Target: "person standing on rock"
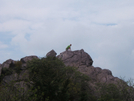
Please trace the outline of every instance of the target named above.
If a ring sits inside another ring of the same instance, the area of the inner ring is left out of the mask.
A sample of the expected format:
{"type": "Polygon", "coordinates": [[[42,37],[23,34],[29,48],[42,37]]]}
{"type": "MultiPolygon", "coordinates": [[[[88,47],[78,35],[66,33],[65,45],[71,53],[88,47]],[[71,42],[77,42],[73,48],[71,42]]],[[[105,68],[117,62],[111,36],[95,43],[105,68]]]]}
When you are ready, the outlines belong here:
{"type": "Polygon", "coordinates": [[[68,47],[67,45],[66,51],[71,50],[71,48],[72,44],[71,43],[68,47]]]}

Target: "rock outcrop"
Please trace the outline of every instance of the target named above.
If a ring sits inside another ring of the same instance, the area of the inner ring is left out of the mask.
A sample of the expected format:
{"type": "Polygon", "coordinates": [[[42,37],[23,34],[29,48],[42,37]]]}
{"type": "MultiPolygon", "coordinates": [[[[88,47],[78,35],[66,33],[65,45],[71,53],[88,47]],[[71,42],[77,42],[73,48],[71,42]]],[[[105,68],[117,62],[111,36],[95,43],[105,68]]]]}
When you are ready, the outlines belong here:
{"type": "Polygon", "coordinates": [[[83,49],[79,50],[73,51],[66,51],[59,54],[61,55],[56,56],[63,61],[66,66],[76,66],[74,67],[86,66],[87,67],[92,66],[93,62],[92,58],[90,57],[91,56],[86,53],[86,51],[85,53],[83,49]]]}
{"type": "MultiPolygon", "coordinates": [[[[57,56],[56,55],[58,54],[53,50],[52,50],[46,54],[46,57],[57,57],[57,58],[61,59],[66,66],[69,66],[76,67],[78,71],[79,71],[82,73],[87,75],[90,79],[88,83],[90,87],[93,92],[95,91],[96,92],[99,90],[97,86],[97,84],[114,84],[118,85],[118,84],[120,81],[123,82],[123,85],[128,86],[127,84],[118,78],[113,76],[111,71],[107,69],[102,69],[99,67],[94,67],[93,65],[93,61],[89,54],[87,53],[82,49],[81,50],[71,51],[65,51],[61,53],[57,56]]],[[[2,64],[0,64],[0,85],[3,85],[10,84],[11,81],[14,81],[13,87],[14,85],[15,89],[21,90],[18,88],[24,88],[24,90],[25,92],[28,88],[27,84],[31,86],[34,82],[28,80],[29,76],[29,72],[27,68],[26,69],[28,61],[30,61],[34,59],[38,59],[38,57],[36,56],[27,56],[22,58],[21,57],[20,61],[16,61],[11,59],[9,59],[2,64]],[[7,71],[6,73],[4,72],[7,71]]],[[[95,93],[95,96],[99,96],[99,93],[95,93]]],[[[22,92],[23,95],[23,91],[19,91],[22,92]]],[[[10,90],[10,88],[7,89],[10,90]]],[[[56,58],[52,58],[54,59],[56,58]]]]}
{"type": "MultiPolygon", "coordinates": [[[[102,69],[99,67],[94,67],[93,65],[93,61],[89,54],[87,54],[82,48],[81,50],[71,51],[65,51],[59,54],[57,57],[58,58],[62,60],[66,66],[73,66],[78,68],[78,71],[87,75],[95,82],[108,83],[112,83],[116,84],[120,79],[116,77],[113,76],[111,71],[107,69],[102,69]]],[[[15,81],[22,81],[28,78],[28,70],[26,68],[27,62],[33,60],[31,59],[36,59],[39,57],[35,56],[27,56],[23,58],[21,58],[19,62],[21,62],[21,73],[20,71],[19,75],[16,73],[10,74],[12,75],[7,75],[3,78],[3,82],[4,84],[14,80],[15,81]]],[[[16,64],[17,61],[10,59],[9,59],[2,64],[0,64],[0,76],[3,68],[8,68],[6,69],[10,68],[14,70],[16,68],[14,68],[16,64]]],[[[46,56],[49,57],[56,57],[57,53],[53,50],[49,51],[51,52],[48,52],[46,56]]]]}
{"type": "MultiPolygon", "coordinates": [[[[89,54],[87,54],[82,48],[81,50],[71,51],[65,51],[59,54],[57,57],[58,58],[62,60],[66,66],[73,66],[78,68],[78,72],[79,71],[87,75],[93,80],[96,82],[109,83],[115,83],[119,81],[120,79],[116,77],[113,76],[111,71],[107,69],[102,69],[99,67],[95,67],[91,64],[93,64],[93,61],[89,54]]],[[[27,56],[25,57],[20,59],[21,65],[21,73],[20,71],[19,75],[16,73],[9,75],[8,75],[3,78],[3,82],[6,83],[7,83],[13,80],[23,80],[27,78],[28,76],[28,71],[26,69],[27,62],[33,60],[31,59],[36,59],[39,57],[35,56],[27,56]]],[[[15,66],[17,61],[10,59],[9,59],[2,64],[0,64],[0,76],[3,68],[7,68],[7,69],[9,68],[14,69],[15,66]]],[[[57,53],[53,50],[52,50],[45,55],[48,57],[56,57],[57,53]]]]}
{"type": "Polygon", "coordinates": [[[96,67],[92,66],[93,62],[92,57],[91,59],[90,55],[85,52],[84,51],[82,48],[81,50],[71,51],[65,51],[61,53],[57,57],[63,61],[66,66],[73,66],[78,68],[78,72],[79,71],[87,75],[91,78],[96,82],[109,83],[115,83],[119,81],[121,79],[117,79],[119,78],[113,76],[111,71],[107,69],[101,69],[100,67],[96,67]]]}
{"type": "Polygon", "coordinates": [[[56,57],[57,53],[53,50],[52,50],[45,55],[48,57],[56,57]]]}
{"type": "Polygon", "coordinates": [[[32,60],[33,59],[37,59],[39,57],[35,56],[27,56],[23,58],[21,58],[21,62],[23,63],[27,63],[27,62],[32,60]]]}
{"type": "Polygon", "coordinates": [[[32,60],[33,59],[37,59],[39,57],[35,56],[27,56],[23,58],[22,57],[20,61],[22,62],[22,65],[21,69],[25,69],[26,67],[27,62],[32,60]]]}
{"type": "Polygon", "coordinates": [[[2,69],[6,68],[12,70],[10,72],[12,73],[9,75],[7,75],[4,77],[2,82],[3,84],[8,83],[12,81],[21,81],[22,79],[22,81],[26,79],[27,77],[28,79],[28,70],[26,70],[26,66],[27,62],[33,60],[31,59],[36,59],[39,57],[35,56],[27,56],[25,57],[20,59],[19,63],[20,61],[20,67],[17,68],[20,68],[20,73],[19,74],[15,72],[15,68],[16,64],[18,61],[17,61],[10,59],[9,59],[2,64],[0,64],[0,74],[1,76],[2,69]]]}
{"type": "Polygon", "coordinates": [[[6,60],[2,65],[2,68],[9,68],[13,67],[13,66],[15,62],[14,60],[10,59],[6,60]]]}

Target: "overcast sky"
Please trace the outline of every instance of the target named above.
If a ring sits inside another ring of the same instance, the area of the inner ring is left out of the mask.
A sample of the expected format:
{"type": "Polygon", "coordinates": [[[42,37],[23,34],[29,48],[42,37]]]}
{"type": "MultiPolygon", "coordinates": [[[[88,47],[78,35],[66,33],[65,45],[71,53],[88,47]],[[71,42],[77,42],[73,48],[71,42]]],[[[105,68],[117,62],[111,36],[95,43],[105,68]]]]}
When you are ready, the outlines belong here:
{"type": "Polygon", "coordinates": [[[134,0],[0,0],[0,63],[2,63],[8,59],[18,60],[23,57],[31,55],[35,55],[41,57],[45,56],[47,52],[53,49],[59,54],[64,51],[67,46],[71,43],[72,45],[72,50],[78,50],[82,49],[90,55],[94,61],[93,66],[97,67],[101,67],[103,69],[108,69],[112,71],[113,75],[117,77],[134,78],[134,0]]]}

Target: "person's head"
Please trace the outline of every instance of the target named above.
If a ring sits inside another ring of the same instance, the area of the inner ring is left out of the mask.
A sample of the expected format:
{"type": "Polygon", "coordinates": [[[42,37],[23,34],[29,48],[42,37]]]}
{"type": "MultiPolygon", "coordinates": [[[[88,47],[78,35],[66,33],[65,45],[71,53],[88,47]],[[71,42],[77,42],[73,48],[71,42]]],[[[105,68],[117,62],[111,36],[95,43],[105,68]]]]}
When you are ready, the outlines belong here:
{"type": "Polygon", "coordinates": [[[72,44],[69,45],[72,46],[72,44]]]}

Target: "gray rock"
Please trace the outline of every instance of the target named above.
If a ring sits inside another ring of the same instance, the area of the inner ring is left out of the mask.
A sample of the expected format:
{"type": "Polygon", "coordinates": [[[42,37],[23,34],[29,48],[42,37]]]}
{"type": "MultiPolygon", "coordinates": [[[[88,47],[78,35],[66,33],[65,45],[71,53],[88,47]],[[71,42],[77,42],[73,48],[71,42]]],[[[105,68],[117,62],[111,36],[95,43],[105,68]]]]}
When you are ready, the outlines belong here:
{"type": "Polygon", "coordinates": [[[96,73],[100,73],[102,69],[99,67],[95,67],[95,71],[96,73]]]}
{"type": "Polygon", "coordinates": [[[20,74],[19,75],[19,80],[25,80],[29,78],[29,71],[27,70],[22,70],[20,74]]]}
{"type": "Polygon", "coordinates": [[[87,75],[95,82],[108,83],[117,83],[120,79],[113,76],[111,71],[107,69],[101,69],[100,67],[96,67],[92,66],[93,62],[92,58],[85,52],[84,51],[82,48],[81,50],[71,51],[65,51],[61,53],[56,57],[62,60],[66,66],[71,66],[78,67],[78,71],[87,75]]]}
{"type": "Polygon", "coordinates": [[[71,51],[67,51],[60,53],[61,54],[56,57],[60,59],[64,62],[64,64],[67,66],[73,66],[77,67],[84,66],[82,65],[89,67],[87,66],[92,66],[93,62],[92,58],[85,52],[84,51],[82,48],[81,50],[71,51]]]}
{"type": "Polygon", "coordinates": [[[29,77],[29,71],[27,70],[23,70],[19,73],[21,74],[14,73],[10,75],[5,76],[3,79],[2,84],[8,84],[13,81],[23,81],[28,79],[29,77]]]}
{"type": "Polygon", "coordinates": [[[21,68],[22,70],[26,69],[27,63],[29,61],[33,60],[34,59],[38,59],[38,57],[36,56],[27,56],[23,58],[22,57],[20,61],[22,62],[22,67],[21,68]]]}
{"type": "MultiPolygon", "coordinates": [[[[24,81],[18,81],[20,82],[16,82],[14,85],[15,88],[19,91],[19,95],[23,95],[27,94],[29,87],[29,86],[33,86],[29,84],[31,83],[29,83],[24,81]],[[21,89],[20,90],[20,88],[21,88],[21,89]]],[[[21,101],[22,101],[22,100],[21,99],[21,101]]]]}
{"type": "Polygon", "coordinates": [[[27,62],[32,60],[33,59],[38,59],[38,57],[36,56],[27,56],[23,58],[21,58],[21,62],[23,63],[27,63],[27,62]]]}
{"type": "MultiPolygon", "coordinates": [[[[92,66],[93,62],[92,58],[82,49],[83,50],[69,51],[65,51],[61,53],[57,57],[58,58],[62,60],[66,66],[73,66],[78,68],[77,70],[85,74],[90,77],[90,81],[88,83],[91,89],[92,88],[95,92],[97,86],[96,84],[100,83],[104,84],[103,83],[109,84],[110,83],[116,84],[118,85],[121,81],[121,84],[125,84],[126,83],[122,81],[118,78],[113,76],[111,71],[107,69],[101,69],[100,67],[96,67],[92,66]]],[[[12,74],[8,75],[5,76],[2,81],[1,84],[5,85],[6,84],[10,84],[10,82],[14,81],[14,87],[18,90],[20,91],[20,95],[23,95],[28,89],[28,85],[32,86],[34,84],[31,80],[29,83],[29,72],[27,68],[26,69],[27,63],[27,62],[32,60],[33,59],[38,59],[38,57],[36,56],[27,56],[23,58],[21,58],[21,60],[19,62],[21,61],[22,65],[21,70],[19,73],[16,73],[14,66],[16,61],[10,59],[6,61],[2,64],[0,64],[0,76],[1,74],[2,68],[11,68],[13,70],[12,74]],[[19,88],[23,88],[23,90],[21,89],[19,88]]],[[[53,50],[52,50],[45,55],[48,57],[56,57],[56,56],[57,53],[53,50]]],[[[10,90],[10,89],[11,88],[7,89],[10,90]]]]}
{"type": "Polygon", "coordinates": [[[2,65],[2,68],[10,68],[14,66],[15,61],[11,59],[6,60],[2,65]]]}
{"type": "Polygon", "coordinates": [[[52,50],[45,55],[48,57],[56,57],[57,53],[53,50],[52,50]]]}
{"type": "Polygon", "coordinates": [[[14,74],[5,76],[3,79],[2,84],[7,84],[13,81],[19,80],[18,79],[19,77],[17,73],[14,74]]]}
{"type": "Polygon", "coordinates": [[[80,72],[85,74],[89,76],[94,82],[108,83],[112,83],[116,84],[121,80],[118,78],[113,76],[111,71],[107,69],[102,69],[99,67],[93,67],[95,66],[86,67],[84,64],[82,67],[81,65],[78,69],[79,72],[80,70],[80,72]]]}
{"type": "Polygon", "coordinates": [[[102,82],[105,83],[103,82],[108,83],[113,83],[114,81],[114,76],[113,76],[111,71],[107,69],[102,69],[98,75],[97,76],[98,81],[102,82]]]}
{"type": "Polygon", "coordinates": [[[108,69],[104,69],[103,68],[102,73],[108,75],[112,75],[112,72],[108,69]]]}

